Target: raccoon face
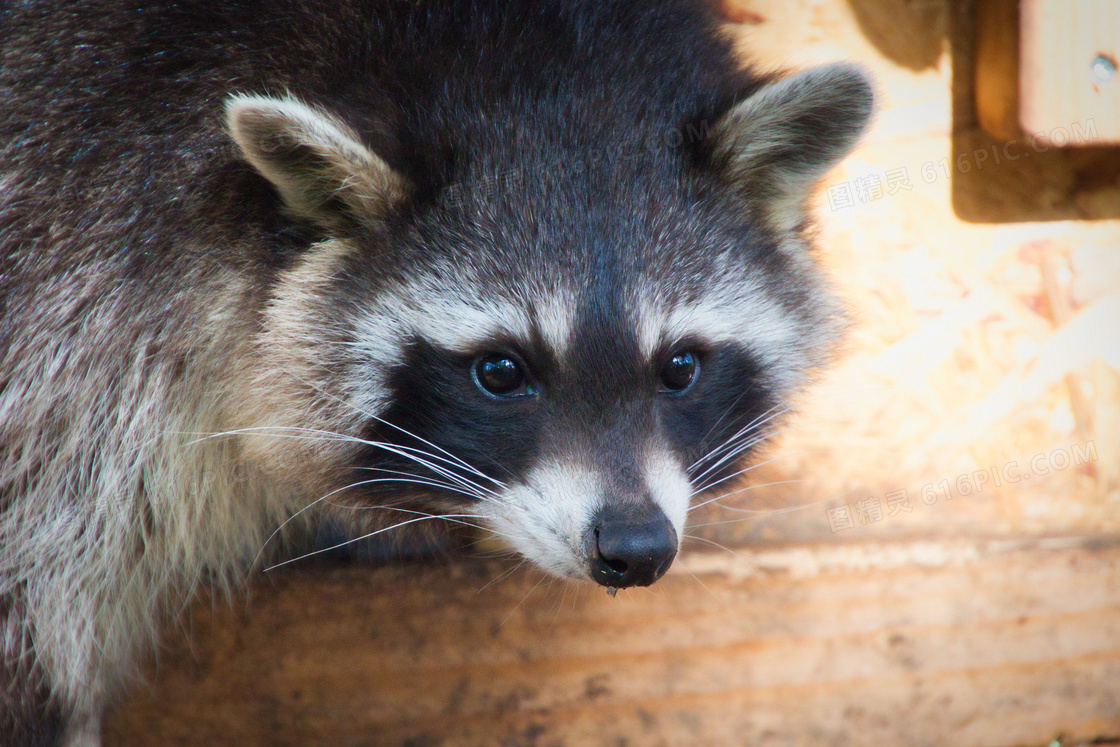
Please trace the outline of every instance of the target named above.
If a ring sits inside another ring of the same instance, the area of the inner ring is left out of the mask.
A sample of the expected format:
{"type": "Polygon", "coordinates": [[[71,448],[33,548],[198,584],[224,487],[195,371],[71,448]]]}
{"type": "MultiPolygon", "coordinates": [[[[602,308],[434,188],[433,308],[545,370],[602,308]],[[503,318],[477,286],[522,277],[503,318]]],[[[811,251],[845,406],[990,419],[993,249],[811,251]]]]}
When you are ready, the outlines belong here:
{"type": "Polygon", "coordinates": [[[500,143],[476,147],[450,185],[420,191],[415,176],[394,170],[338,118],[289,99],[235,97],[227,105],[230,130],[247,160],[272,182],[294,218],[314,222],[331,234],[280,280],[266,312],[261,344],[275,368],[300,372],[307,386],[272,400],[273,411],[254,423],[353,434],[347,446],[310,456],[306,468],[354,504],[480,522],[550,573],[620,587],[651,584],[667,570],[679,548],[692,493],[727,480],[809,370],[820,363],[836,331],[834,306],[815,276],[801,239],[802,203],[813,182],[847,152],[867,123],[872,98],[866,78],[852,67],[831,65],[769,84],[721,115],[705,141],[692,150],[636,148],[634,122],[581,147],[561,125],[520,122],[543,147],[503,147],[500,143]]]}

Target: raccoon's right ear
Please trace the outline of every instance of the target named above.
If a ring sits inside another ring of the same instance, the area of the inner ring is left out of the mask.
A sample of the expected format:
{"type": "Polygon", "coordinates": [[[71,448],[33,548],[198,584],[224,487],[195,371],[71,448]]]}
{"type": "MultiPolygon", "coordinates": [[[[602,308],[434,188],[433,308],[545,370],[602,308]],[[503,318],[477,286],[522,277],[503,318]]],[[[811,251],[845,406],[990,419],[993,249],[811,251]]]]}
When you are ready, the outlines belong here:
{"type": "Polygon", "coordinates": [[[349,128],[334,118],[294,99],[235,94],[226,101],[226,114],[229,131],[245,157],[278,190],[289,212],[330,229],[344,229],[355,224],[383,219],[408,193],[407,181],[361,142],[349,128]]]}
{"type": "Polygon", "coordinates": [[[866,72],[855,64],[836,63],[806,70],[764,85],[736,105],[719,119],[714,128],[714,140],[708,151],[712,163],[745,200],[781,229],[794,230],[802,221],[802,205],[816,181],[848,154],[868,125],[873,109],[873,87],[866,72]]]}

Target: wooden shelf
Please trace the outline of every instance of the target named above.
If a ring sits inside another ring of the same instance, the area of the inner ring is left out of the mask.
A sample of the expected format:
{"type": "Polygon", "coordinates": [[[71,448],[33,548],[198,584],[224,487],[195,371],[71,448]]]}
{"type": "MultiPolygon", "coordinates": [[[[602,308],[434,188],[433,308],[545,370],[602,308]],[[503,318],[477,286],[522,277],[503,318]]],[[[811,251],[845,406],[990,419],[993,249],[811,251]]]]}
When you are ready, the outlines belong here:
{"type": "Polygon", "coordinates": [[[1120,541],[1073,537],[1041,540],[985,540],[790,546],[733,553],[692,553],[656,589],[626,591],[613,600],[595,588],[543,584],[537,574],[519,572],[486,588],[507,566],[498,562],[465,562],[437,568],[322,568],[291,573],[255,590],[248,614],[202,599],[183,620],[195,634],[162,656],[153,689],[137,688],[133,698],[112,716],[106,728],[106,745],[509,744],[863,744],[1042,745],[1056,736],[1087,738],[1120,733],[1120,541]]]}

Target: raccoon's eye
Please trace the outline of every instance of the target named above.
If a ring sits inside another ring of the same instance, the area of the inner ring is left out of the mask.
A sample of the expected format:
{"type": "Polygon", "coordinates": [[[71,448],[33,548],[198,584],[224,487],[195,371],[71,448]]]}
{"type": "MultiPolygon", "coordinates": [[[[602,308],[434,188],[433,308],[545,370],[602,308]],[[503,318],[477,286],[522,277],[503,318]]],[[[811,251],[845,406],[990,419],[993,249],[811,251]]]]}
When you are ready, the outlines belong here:
{"type": "Polygon", "coordinates": [[[666,391],[674,393],[682,392],[694,382],[698,374],[699,364],[695,355],[688,351],[680,351],[673,354],[663,367],[660,374],[660,381],[666,391]]]}
{"type": "Polygon", "coordinates": [[[500,354],[491,354],[478,359],[474,365],[474,377],[478,386],[488,393],[497,396],[508,396],[516,394],[525,387],[525,375],[519,363],[508,355],[500,354]]]}

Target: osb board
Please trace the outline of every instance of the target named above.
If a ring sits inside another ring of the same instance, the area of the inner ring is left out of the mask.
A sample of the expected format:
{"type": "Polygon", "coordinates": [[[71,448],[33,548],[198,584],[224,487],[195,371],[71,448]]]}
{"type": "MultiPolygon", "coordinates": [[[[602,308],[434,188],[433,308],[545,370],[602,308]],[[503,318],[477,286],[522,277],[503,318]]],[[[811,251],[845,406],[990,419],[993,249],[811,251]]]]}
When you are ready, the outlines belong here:
{"type": "Polygon", "coordinates": [[[495,582],[508,568],[497,562],[464,563],[442,568],[304,570],[255,589],[248,614],[202,600],[182,622],[195,635],[189,647],[178,632],[152,688],[136,687],[133,699],[109,719],[104,732],[107,747],[151,745],[610,745],[1044,745],[1059,734],[1069,739],[1120,735],[1120,544],[1071,538],[1037,542],[959,541],[795,546],[759,551],[689,553],[654,590],[623,591],[613,600],[599,589],[543,584],[537,574],[522,571],[495,582]]]}
{"type": "Polygon", "coordinates": [[[1026,142],[996,141],[977,125],[973,103],[974,3],[931,0],[748,0],[735,4],[754,13],[751,22],[731,28],[745,54],[771,68],[797,68],[839,59],[857,60],[872,72],[879,86],[879,111],[864,144],[825,180],[815,199],[820,256],[852,313],[853,325],[845,352],[798,405],[799,415],[785,424],[758,467],[720,503],[732,508],[698,511],[692,533],[723,543],[794,540],[840,536],[860,538],[1002,533],[1117,532],[1120,525],[1120,220],[1054,220],[1092,215],[1120,215],[1120,170],[1120,150],[1111,162],[1104,148],[1037,152],[1026,142]],[[1095,452],[1093,460],[1060,470],[1047,468],[1050,454],[1060,462],[1075,449],[1095,452]],[[978,484],[978,472],[1023,470],[1019,481],[978,484]],[[837,531],[828,511],[846,504],[857,525],[837,531]],[[912,511],[888,503],[904,489],[912,511]],[[1092,164],[1107,165],[1094,182],[1092,164]]]}

